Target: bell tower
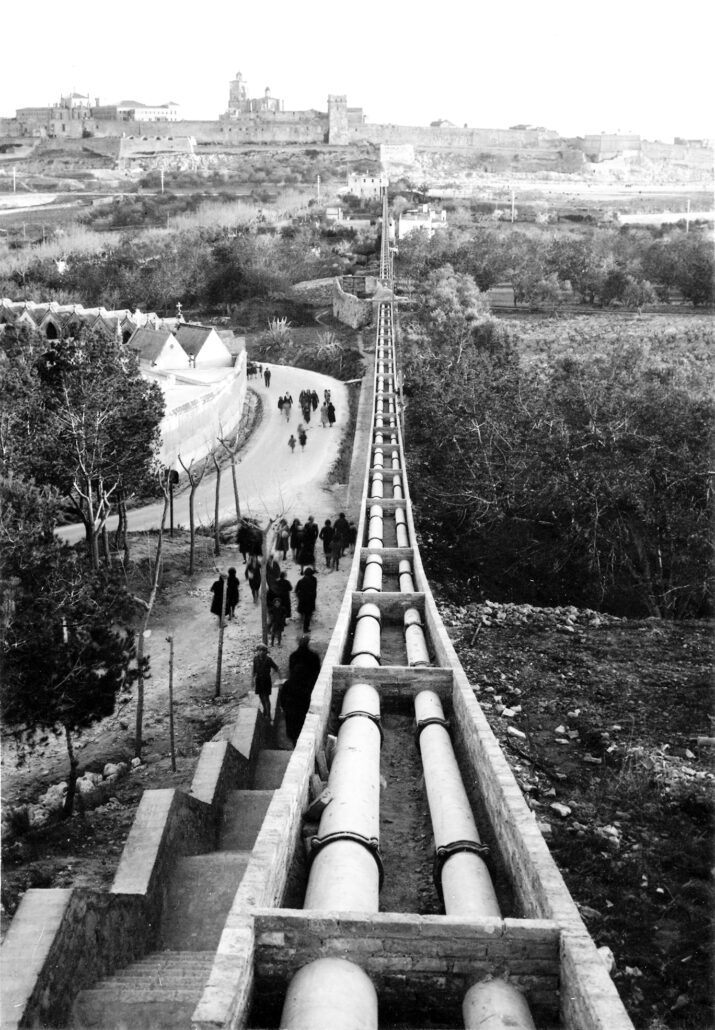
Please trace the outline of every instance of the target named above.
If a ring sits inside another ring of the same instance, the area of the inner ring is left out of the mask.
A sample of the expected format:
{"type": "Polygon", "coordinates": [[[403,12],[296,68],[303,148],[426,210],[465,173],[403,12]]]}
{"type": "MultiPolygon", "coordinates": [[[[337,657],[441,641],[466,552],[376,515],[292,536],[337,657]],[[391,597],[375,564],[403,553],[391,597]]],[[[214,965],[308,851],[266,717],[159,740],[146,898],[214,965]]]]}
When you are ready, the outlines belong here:
{"type": "Polygon", "coordinates": [[[228,107],[229,114],[235,114],[248,112],[249,106],[247,86],[240,71],[236,75],[235,79],[230,82],[229,102],[228,107]]]}

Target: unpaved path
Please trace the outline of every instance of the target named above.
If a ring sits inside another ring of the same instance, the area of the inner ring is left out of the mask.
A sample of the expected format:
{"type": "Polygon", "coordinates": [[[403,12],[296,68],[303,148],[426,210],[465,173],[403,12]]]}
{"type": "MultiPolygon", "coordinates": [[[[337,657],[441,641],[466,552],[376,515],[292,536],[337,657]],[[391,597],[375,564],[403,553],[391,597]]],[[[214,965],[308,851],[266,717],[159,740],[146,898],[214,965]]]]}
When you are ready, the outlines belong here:
{"type": "MultiPolygon", "coordinates": [[[[169,749],[168,692],[169,670],[169,634],[174,636],[174,705],[178,746],[185,751],[179,772],[185,766],[187,783],[201,742],[212,734],[203,728],[207,705],[215,706],[214,728],[231,721],[239,704],[255,704],[255,698],[249,693],[251,664],[255,645],[261,638],[260,606],[254,605],[245,579],[241,556],[235,545],[224,545],[218,559],[213,555],[213,537],[197,537],[197,572],[188,577],[188,533],[178,531],[173,538],[165,537],[162,588],[144,647],[152,669],[145,696],[145,761],[167,772],[169,749]],[[235,565],[242,589],[236,618],[224,632],[221,701],[214,702],[218,637],[217,619],[209,611],[216,564],[223,569],[235,565]]],[[[347,426],[347,388],[339,381],[304,370],[274,366],[270,389],[253,379],[251,386],[264,397],[264,413],[245,450],[238,470],[242,512],[264,519],[280,515],[305,521],[312,514],[320,526],[328,518],[334,519],[344,506],[347,485],[324,486],[347,426]],[[303,387],[316,389],[322,401],[323,389],[330,388],[338,419],[332,429],[324,428],[312,416],[305,451],[292,454],[286,441],[299,422],[295,404],[289,424],[276,408],[279,394],[289,389],[295,400],[303,387]]],[[[35,800],[50,785],[66,778],[68,763],[63,740],[51,737],[30,752],[6,736],[2,743],[2,805],[35,800]]],[[[133,756],[135,701],[134,693],[109,717],[79,737],[80,768],[101,768],[106,761],[133,756]]],[[[329,573],[322,558],[322,544],[316,548],[318,583],[317,608],[311,629],[313,647],[324,654],[345,589],[350,557],[343,558],[339,572],[329,573]]],[[[285,630],[282,646],[271,651],[283,677],[287,672],[287,658],[301,632],[296,612],[285,630]]],[[[130,533],[159,526],[160,505],[130,513],[130,533]]],[[[157,538],[140,533],[132,538],[133,559],[153,556],[157,538]]],[[[223,470],[221,511],[227,518],[235,514],[230,472],[223,470]]],[[[212,521],[215,479],[206,482],[206,498],[197,505],[197,520],[212,521]]],[[[188,500],[180,495],[175,502],[175,526],[188,525],[188,500]]],[[[282,566],[294,588],[300,576],[300,569],[290,558],[282,566]]],[[[137,594],[148,595],[148,584],[134,588],[137,594]]]]}

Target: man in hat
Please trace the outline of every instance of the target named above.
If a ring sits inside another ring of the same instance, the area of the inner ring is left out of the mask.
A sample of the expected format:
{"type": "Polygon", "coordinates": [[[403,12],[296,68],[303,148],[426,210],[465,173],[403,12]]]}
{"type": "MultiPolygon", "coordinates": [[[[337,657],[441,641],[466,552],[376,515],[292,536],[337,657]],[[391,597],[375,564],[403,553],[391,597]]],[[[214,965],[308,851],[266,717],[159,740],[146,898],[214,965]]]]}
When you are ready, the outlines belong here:
{"type": "Polygon", "coordinates": [[[271,674],[273,670],[279,672],[278,667],[269,655],[267,645],[259,643],[256,648],[252,669],[252,682],[261,702],[263,713],[270,724],[271,718],[271,710],[270,699],[272,687],[271,674]]]}
{"type": "Polygon", "coordinates": [[[297,606],[298,612],[303,616],[303,632],[308,634],[310,627],[311,619],[316,607],[317,583],[314,572],[313,567],[307,567],[303,576],[297,583],[295,589],[295,593],[297,600],[297,606]]]}

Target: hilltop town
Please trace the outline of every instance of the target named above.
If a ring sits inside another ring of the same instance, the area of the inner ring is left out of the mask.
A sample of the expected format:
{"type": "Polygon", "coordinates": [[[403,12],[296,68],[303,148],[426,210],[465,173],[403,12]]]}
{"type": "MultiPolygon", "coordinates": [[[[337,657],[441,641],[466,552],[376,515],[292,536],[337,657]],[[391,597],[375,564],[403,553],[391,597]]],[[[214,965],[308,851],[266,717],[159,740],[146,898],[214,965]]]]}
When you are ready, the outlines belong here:
{"type": "Polygon", "coordinates": [[[672,143],[646,140],[636,133],[587,135],[566,139],[550,128],[523,124],[502,128],[459,126],[442,117],[424,126],[369,123],[361,107],[349,106],[347,95],[329,94],[326,110],[292,110],[267,87],[261,96],[251,96],[249,85],[239,71],[229,84],[227,107],[215,120],[187,120],[173,101],[152,105],[130,99],[111,104],[73,92],[44,107],[18,107],[14,117],[0,117],[0,177],[7,161],[64,160],[67,166],[91,164],[125,171],[136,166],[199,170],[226,167],[245,146],[349,149],[387,165],[420,166],[419,155],[455,156],[457,169],[444,168],[447,178],[465,179],[484,173],[507,172],[516,179],[531,174],[585,175],[595,180],[632,178],[645,182],[706,183],[712,178],[713,158],[712,140],[678,138],[672,143]]]}

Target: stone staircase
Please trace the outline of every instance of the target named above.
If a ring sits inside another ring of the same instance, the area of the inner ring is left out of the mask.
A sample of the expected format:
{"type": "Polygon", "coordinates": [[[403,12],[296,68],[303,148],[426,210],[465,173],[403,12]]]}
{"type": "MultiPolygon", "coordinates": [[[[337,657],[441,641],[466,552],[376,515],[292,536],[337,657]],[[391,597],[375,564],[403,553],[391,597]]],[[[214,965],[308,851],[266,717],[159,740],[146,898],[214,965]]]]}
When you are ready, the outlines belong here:
{"type": "Polygon", "coordinates": [[[217,851],[178,859],[174,868],[161,923],[158,949],[80,993],[74,1002],[71,1025],[78,1030],[189,1030],[193,1011],[204,989],[226,919],[275,789],[280,786],[291,752],[266,750],[260,753],[255,769],[253,790],[232,790],[226,795],[217,851]]]}

